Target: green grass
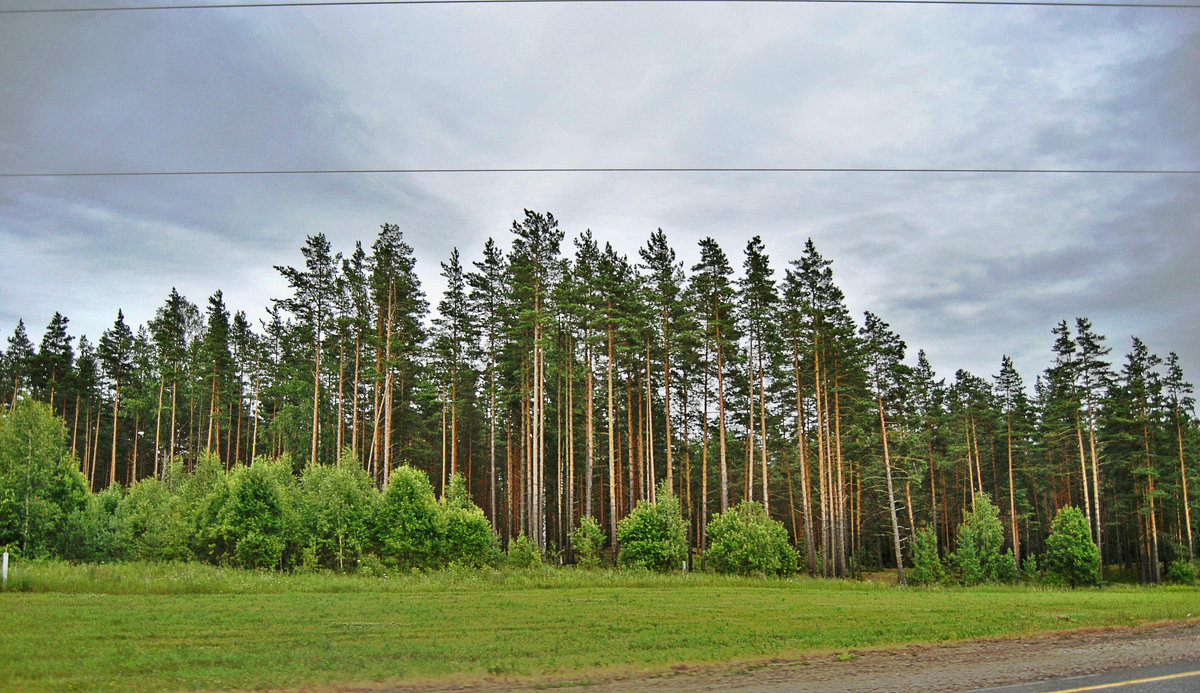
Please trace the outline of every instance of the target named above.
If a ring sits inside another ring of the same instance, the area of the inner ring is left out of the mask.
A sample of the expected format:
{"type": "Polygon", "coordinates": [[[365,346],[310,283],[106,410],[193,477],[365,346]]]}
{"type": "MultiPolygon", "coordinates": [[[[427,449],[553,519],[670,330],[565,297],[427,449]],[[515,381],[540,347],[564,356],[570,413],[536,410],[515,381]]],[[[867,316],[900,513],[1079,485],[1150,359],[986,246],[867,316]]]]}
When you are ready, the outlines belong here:
{"type": "Polygon", "coordinates": [[[0,690],[132,690],[254,688],[344,682],[535,675],[563,684],[617,670],[663,670],[676,663],[748,660],[819,650],[843,653],[850,649],[1186,618],[1195,611],[1200,591],[1193,588],[1113,588],[1075,591],[1004,587],[972,589],[898,589],[877,584],[844,581],[739,579],[711,576],[553,570],[526,572],[494,571],[392,576],[385,578],[239,571],[192,564],[75,566],[59,563],[15,563],[7,592],[0,593],[0,690]]]}

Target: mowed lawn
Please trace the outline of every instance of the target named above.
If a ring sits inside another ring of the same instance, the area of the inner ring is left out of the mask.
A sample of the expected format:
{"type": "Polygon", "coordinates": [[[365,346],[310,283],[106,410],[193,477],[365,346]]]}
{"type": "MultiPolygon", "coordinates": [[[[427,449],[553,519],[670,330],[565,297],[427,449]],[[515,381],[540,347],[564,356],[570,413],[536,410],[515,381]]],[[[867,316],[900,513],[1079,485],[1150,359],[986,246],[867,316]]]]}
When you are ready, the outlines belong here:
{"type": "Polygon", "coordinates": [[[257,688],[329,683],[528,675],[575,680],[607,671],[664,669],[676,663],[748,659],[915,642],[929,642],[1082,627],[1133,624],[1200,615],[1200,589],[1119,587],[1077,591],[1030,588],[910,589],[847,581],[734,579],[703,575],[675,576],[560,570],[367,578],[242,572],[197,566],[76,567],[54,564],[31,567],[0,596],[0,690],[131,690],[257,688]]]}

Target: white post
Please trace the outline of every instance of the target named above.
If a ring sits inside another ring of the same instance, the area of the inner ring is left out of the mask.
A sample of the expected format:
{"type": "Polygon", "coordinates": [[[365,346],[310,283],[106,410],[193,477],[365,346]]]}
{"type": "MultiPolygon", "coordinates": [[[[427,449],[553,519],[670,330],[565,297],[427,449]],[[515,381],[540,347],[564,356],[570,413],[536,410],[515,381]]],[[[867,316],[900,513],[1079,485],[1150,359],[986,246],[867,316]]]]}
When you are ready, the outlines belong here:
{"type": "Polygon", "coordinates": [[[3,551],[2,560],[0,560],[0,588],[6,588],[8,568],[9,555],[7,551],[3,551]]]}

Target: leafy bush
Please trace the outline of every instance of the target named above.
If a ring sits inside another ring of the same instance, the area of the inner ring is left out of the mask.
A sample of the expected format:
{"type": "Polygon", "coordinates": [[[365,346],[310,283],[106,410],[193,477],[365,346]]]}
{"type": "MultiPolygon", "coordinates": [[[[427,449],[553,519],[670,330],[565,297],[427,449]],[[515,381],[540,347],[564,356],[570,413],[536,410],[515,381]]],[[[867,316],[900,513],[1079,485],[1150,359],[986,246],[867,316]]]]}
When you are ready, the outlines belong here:
{"type": "Polygon", "coordinates": [[[510,539],[507,549],[506,562],[508,566],[521,569],[535,568],[543,566],[543,557],[542,553],[535,543],[528,537],[523,534],[515,538],[510,539]]]}
{"type": "Polygon", "coordinates": [[[933,528],[925,527],[917,531],[914,537],[911,550],[911,558],[912,566],[907,572],[907,578],[910,583],[916,585],[937,584],[945,579],[945,569],[939,557],[936,533],[933,528]]]}
{"type": "Polygon", "coordinates": [[[57,551],[58,555],[69,560],[100,562],[127,559],[129,551],[127,534],[123,529],[120,513],[122,494],[119,486],[113,485],[89,497],[83,509],[70,514],[61,533],[57,551]]]}
{"type": "Polygon", "coordinates": [[[1095,544],[1091,540],[1087,520],[1079,509],[1072,506],[1066,506],[1059,509],[1051,525],[1051,533],[1046,542],[1046,551],[1044,557],[1045,569],[1048,577],[1075,587],[1079,585],[1095,585],[1099,583],[1099,554],[1095,544]]]}
{"type": "Polygon", "coordinates": [[[1029,553],[1026,557],[1021,571],[1028,582],[1032,584],[1039,584],[1043,582],[1044,578],[1043,570],[1041,570],[1037,556],[1029,553]]]}
{"type": "Polygon", "coordinates": [[[45,404],[24,398],[0,419],[0,544],[16,554],[32,557],[53,555],[66,538],[69,517],[74,513],[84,511],[88,500],[88,488],[76,462],[67,451],[63,423],[45,404]]]}
{"type": "Polygon", "coordinates": [[[189,527],[181,499],[162,482],[151,478],[137,482],[132,486],[123,501],[120,510],[122,518],[121,529],[128,544],[129,558],[136,560],[164,561],[185,560],[192,557],[188,545],[189,527]]]}
{"type": "Polygon", "coordinates": [[[443,517],[428,477],[424,472],[408,466],[402,466],[393,470],[375,514],[373,531],[376,546],[383,561],[405,570],[418,569],[426,570],[438,567],[442,564],[441,552],[444,532],[443,517]]]}
{"type": "Polygon", "coordinates": [[[443,516],[444,534],[441,554],[446,563],[452,566],[477,567],[492,566],[498,562],[499,554],[496,537],[484,512],[471,501],[461,474],[453,474],[450,479],[447,494],[440,507],[443,516]]]}
{"type": "Polygon", "coordinates": [[[344,571],[348,562],[351,567],[356,566],[369,544],[371,519],[375,511],[378,496],[367,473],[361,469],[356,462],[339,466],[314,465],[305,470],[300,479],[300,516],[305,545],[316,565],[344,571]]]}
{"type": "Polygon", "coordinates": [[[1190,585],[1195,585],[1200,575],[1200,571],[1195,564],[1182,558],[1177,558],[1169,564],[1166,574],[1166,581],[1173,584],[1190,585]]]}
{"type": "Polygon", "coordinates": [[[618,524],[617,536],[620,547],[618,562],[623,565],[639,566],[652,570],[665,571],[679,568],[686,555],[686,523],[682,516],[679,501],[665,481],[658,486],[656,503],[640,501],[631,513],[618,524]]]}
{"type": "Polygon", "coordinates": [[[1017,576],[1016,562],[1010,551],[1003,555],[1000,550],[1004,540],[1004,530],[999,518],[999,510],[985,493],[975,495],[975,509],[965,513],[963,522],[959,525],[956,551],[951,554],[949,562],[959,580],[968,585],[978,584],[982,582],[1013,582],[1017,576]]]}
{"type": "Polygon", "coordinates": [[[254,568],[279,567],[282,562],[289,528],[287,520],[288,500],[269,464],[258,462],[248,467],[239,467],[231,475],[232,491],[221,516],[223,528],[232,539],[234,559],[240,566],[254,568]]]}
{"type": "Polygon", "coordinates": [[[597,521],[591,515],[580,517],[579,526],[570,532],[570,540],[576,554],[580,566],[586,568],[597,568],[600,563],[599,555],[603,546],[604,538],[603,533],[597,521]]]}
{"type": "Polygon", "coordinates": [[[707,563],[718,573],[781,575],[790,575],[797,570],[797,553],[788,542],[787,531],[781,523],[770,518],[761,504],[751,501],[745,501],[723,513],[715,515],[707,526],[707,534],[710,547],[705,555],[707,563]]]}

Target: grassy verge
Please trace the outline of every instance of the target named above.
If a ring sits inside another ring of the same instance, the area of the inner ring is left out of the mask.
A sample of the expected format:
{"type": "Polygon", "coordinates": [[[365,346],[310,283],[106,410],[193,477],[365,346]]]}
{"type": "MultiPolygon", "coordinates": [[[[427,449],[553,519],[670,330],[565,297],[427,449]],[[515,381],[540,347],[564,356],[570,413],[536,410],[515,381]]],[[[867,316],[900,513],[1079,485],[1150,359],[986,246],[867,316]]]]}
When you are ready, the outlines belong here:
{"type": "Polygon", "coordinates": [[[0,593],[0,688],[12,690],[134,690],[247,688],[422,678],[540,675],[581,677],[600,670],[665,668],[676,662],[708,662],[787,655],[815,649],[835,650],[1185,618],[1194,612],[1200,590],[1129,588],[1077,591],[1000,587],[987,589],[901,590],[876,584],[801,579],[785,581],[559,570],[390,576],[386,578],[241,572],[198,565],[71,566],[63,564],[15,565],[7,593],[0,593]]]}

